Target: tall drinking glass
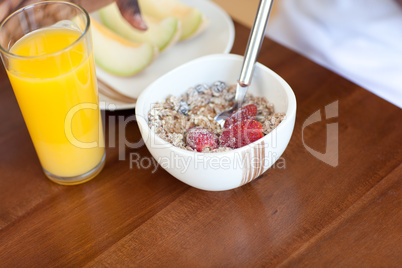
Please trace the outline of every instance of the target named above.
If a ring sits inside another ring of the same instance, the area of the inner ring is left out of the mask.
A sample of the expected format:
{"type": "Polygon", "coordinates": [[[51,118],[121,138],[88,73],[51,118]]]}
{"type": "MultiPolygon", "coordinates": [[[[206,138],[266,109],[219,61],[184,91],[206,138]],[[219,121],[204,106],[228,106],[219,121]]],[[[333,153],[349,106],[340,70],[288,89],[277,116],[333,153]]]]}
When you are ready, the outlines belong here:
{"type": "Polygon", "coordinates": [[[97,84],[91,40],[89,15],[84,9],[72,3],[56,1],[41,2],[22,8],[6,18],[0,26],[0,53],[15,95],[43,169],[48,178],[57,183],[69,185],[82,183],[91,179],[99,173],[103,167],[105,156],[104,140],[100,112],[98,102],[97,84]]]}

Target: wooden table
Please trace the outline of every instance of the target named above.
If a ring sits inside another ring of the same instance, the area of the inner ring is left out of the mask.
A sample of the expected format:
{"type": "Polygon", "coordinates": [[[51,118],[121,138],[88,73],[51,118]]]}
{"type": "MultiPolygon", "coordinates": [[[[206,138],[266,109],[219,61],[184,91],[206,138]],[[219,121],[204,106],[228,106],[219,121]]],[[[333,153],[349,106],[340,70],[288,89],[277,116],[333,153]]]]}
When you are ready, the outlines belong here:
{"type": "MultiPolygon", "coordinates": [[[[298,105],[296,124],[291,141],[283,156],[285,166],[270,169],[258,179],[238,189],[221,192],[207,192],[185,185],[160,168],[154,169],[151,156],[145,146],[138,149],[125,148],[119,136],[133,142],[141,138],[136,122],[129,123],[125,129],[119,129],[119,123],[133,115],[134,110],[105,113],[106,129],[114,129],[118,135],[108,144],[106,165],[101,174],[90,182],[77,186],[61,186],[53,183],[44,176],[4,70],[0,73],[0,267],[78,267],[82,266],[189,267],[285,266],[318,267],[396,267],[401,264],[402,222],[401,110],[367,91],[272,41],[267,39],[263,44],[259,60],[283,77],[294,90],[298,105]],[[339,145],[329,165],[313,155],[311,151],[326,152],[326,128],[330,124],[338,129],[339,145]],[[322,111],[322,121],[303,127],[307,119],[318,111],[322,111]],[[324,109],[332,103],[336,108],[336,116],[326,120],[324,109]],[[130,154],[141,157],[143,165],[130,164],[130,154]]],[[[236,38],[232,53],[243,54],[250,30],[236,22],[236,38]]]]}

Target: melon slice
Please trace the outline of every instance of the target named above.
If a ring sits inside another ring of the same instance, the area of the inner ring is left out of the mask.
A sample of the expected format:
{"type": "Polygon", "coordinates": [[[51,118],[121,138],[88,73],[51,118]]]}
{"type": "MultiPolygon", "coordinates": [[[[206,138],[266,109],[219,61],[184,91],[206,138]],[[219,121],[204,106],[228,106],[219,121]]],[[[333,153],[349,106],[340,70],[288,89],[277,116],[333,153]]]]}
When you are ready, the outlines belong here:
{"type": "Polygon", "coordinates": [[[101,68],[110,73],[121,76],[130,76],[135,74],[142,70],[150,64],[157,55],[158,51],[157,47],[149,43],[134,43],[123,38],[113,32],[98,22],[94,19],[91,19],[94,56],[96,64],[101,68]]]}
{"type": "Polygon", "coordinates": [[[181,33],[180,40],[186,39],[195,35],[203,30],[207,24],[207,19],[202,13],[199,9],[189,6],[183,3],[178,0],[138,0],[141,10],[142,14],[160,19],[163,19],[169,17],[174,17],[180,20],[181,24],[181,33]]]}
{"type": "Polygon", "coordinates": [[[143,18],[148,26],[148,30],[144,31],[137,30],[128,23],[122,16],[116,4],[113,3],[99,10],[99,15],[104,25],[121,36],[133,42],[146,42],[154,44],[158,47],[159,51],[163,50],[175,43],[176,43],[181,35],[180,30],[179,19],[172,17],[168,17],[161,19],[157,19],[143,14],[143,18]]]}

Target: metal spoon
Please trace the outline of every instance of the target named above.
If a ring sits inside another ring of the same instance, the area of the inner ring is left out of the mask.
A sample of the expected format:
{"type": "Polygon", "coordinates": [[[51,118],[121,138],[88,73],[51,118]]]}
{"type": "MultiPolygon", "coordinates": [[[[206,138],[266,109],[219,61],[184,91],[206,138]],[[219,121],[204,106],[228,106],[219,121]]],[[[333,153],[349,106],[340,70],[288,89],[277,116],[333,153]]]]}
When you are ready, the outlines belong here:
{"type": "Polygon", "coordinates": [[[237,82],[236,88],[235,103],[229,110],[223,111],[214,118],[222,127],[226,119],[235,111],[241,107],[245,96],[251,81],[254,69],[255,63],[257,59],[264,37],[266,27],[272,6],[273,0],[261,0],[260,2],[248,42],[239,78],[237,82]]]}

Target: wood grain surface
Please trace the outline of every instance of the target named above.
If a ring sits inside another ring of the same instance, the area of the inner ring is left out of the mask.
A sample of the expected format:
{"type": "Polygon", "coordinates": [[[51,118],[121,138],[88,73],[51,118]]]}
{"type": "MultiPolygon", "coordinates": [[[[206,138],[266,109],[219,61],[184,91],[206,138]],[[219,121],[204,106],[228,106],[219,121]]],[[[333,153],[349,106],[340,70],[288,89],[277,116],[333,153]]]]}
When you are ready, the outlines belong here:
{"type": "MultiPolygon", "coordinates": [[[[295,92],[298,108],[294,134],[283,156],[285,167],[271,168],[258,179],[238,189],[221,192],[209,192],[195,189],[180,182],[163,170],[153,166],[152,158],[145,146],[135,149],[128,148],[123,141],[138,142],[141,138],[137,125],[133,119],[134,110],[103,113],[106,125],[107,155],[106,166],[99,176],[87,183],[76,186],[61,186],[53,183],[44,176],[3,67],[0,75],[0,267],[190,267],[394,267],[400,267],[402,241],[401,184],[402,170],[401,161],[402,113],[400,109],[320,66],[266,38],[258,61],[274,70],[288,82],[295,92]],[[338,126],[338,164],[334,167],[313,156],[306,148],[310,148],[323,153],[326,149],[327,123],[338,126]],[[303,127],[304,122],[317,111],[321,111],[324,119],[325,107],[333,102],[337,104],[338,116],[303,127]],[[131,163],[134,155],[145,161],[142,166],[131,163]],[[123,122],[130,121],[125,128],[123,122]]],[[[232,53],[243,54],[250,29],[235,22],[236,38],[232,53]]]]}

